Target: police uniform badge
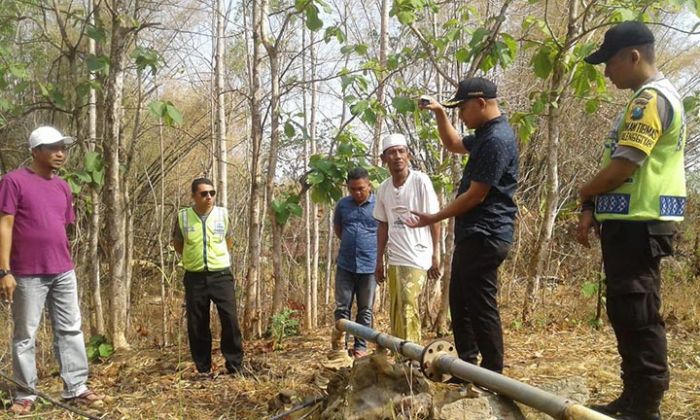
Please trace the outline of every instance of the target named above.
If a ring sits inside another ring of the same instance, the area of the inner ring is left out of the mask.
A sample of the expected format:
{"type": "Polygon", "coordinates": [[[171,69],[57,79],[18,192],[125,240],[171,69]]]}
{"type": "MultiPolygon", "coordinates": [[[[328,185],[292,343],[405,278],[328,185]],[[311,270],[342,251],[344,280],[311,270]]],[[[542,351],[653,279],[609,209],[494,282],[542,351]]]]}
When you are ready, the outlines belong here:
{"type": "Polygon", "coordinates": [[[634,120],[639,120],[643,117],[644,113],[644,107],[639,106],[635,106],[632,110],[631,114],[631,118],[634,120]]]}

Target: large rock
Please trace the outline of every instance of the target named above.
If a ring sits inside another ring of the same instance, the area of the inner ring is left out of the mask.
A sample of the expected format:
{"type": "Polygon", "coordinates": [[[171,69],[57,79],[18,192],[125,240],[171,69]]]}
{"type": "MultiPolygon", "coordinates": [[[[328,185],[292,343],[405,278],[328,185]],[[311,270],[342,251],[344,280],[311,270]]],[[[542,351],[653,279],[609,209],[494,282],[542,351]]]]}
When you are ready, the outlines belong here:
{"type": "Polygon", "coordinates": [[[444,405],[439,411],[438,420],[524,420],[525,418],[516,405],[511,401],[505,398],[492,394],[488,394],[473,398],[463,398],[451,403],[444,405]]]}
{"type": "Polygon", "coordinates": [[[350,371],[342,369],[333,376],[327,386],[329,397],[327,404],[320,415],[321,419],[379,419],[433,419],[450,420],[454,419],[497,420],[524,420],[523,415],[515,404],[508,400],[490,393],[477,392],[472,389],[460,389],[442,384],[434,384],[427,381],[421,373],[407,363],[391,363],[385,355],[374,355],[369,357],[358,359],[350,371]]]}
{"type": "Polygon", "coordinates": [[[344,387],[335,380],[329,385],[330,401],[321,415],[323,419],[364,419],[409,418],[414,419],[429,418],[433,416],[432,409],[433,405],[428,383],[421,374],[404,363],[395,364],[390,362],[385,355],[375,355],[356,360],[344,387]],[[333,391],[339,393],[333,396],[333,391]]]}

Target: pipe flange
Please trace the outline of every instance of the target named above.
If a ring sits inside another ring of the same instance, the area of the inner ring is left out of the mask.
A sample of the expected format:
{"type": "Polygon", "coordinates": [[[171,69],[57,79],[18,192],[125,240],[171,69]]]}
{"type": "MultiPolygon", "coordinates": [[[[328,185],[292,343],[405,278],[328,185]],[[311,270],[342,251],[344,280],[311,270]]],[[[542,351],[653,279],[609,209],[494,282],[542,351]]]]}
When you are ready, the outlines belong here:
{"type": "Polygon", "coordinates": [[[425,346],[421,356],[421,371],[426,378],[436,382],[445,382],[452,378],[452,375],[448,373],[443,373],[436,370],[433,362],[440,356],[446,355],[458,357],[454,344],[442,339],[437,339],[425,346]]]}

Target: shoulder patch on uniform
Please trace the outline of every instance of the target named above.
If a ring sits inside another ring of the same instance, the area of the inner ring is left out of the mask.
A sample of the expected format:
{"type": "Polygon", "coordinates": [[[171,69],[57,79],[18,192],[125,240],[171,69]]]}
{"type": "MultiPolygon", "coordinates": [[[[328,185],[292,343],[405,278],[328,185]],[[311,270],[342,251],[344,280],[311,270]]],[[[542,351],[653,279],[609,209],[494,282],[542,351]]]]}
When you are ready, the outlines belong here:
{"type": "Polygon", "coordinates": [[[639,120],[643,117],[645,108],[642,106],[634,106],[631,113],[631,118],[634,120],[639,120]]]}

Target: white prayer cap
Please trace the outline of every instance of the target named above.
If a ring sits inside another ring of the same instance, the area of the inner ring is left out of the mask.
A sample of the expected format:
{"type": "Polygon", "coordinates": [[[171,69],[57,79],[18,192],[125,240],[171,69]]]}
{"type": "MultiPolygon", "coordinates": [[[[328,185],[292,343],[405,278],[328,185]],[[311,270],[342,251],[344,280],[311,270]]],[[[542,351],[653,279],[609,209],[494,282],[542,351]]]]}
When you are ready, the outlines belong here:
{"type": "Polygon", "coordinates": [[[392,133],[394,134],[390,134],[383,138],[382,147],[382,153],[389,148],[396,146],[407,146],[407,142],[405,136],[397,133],[392,133]]]}

